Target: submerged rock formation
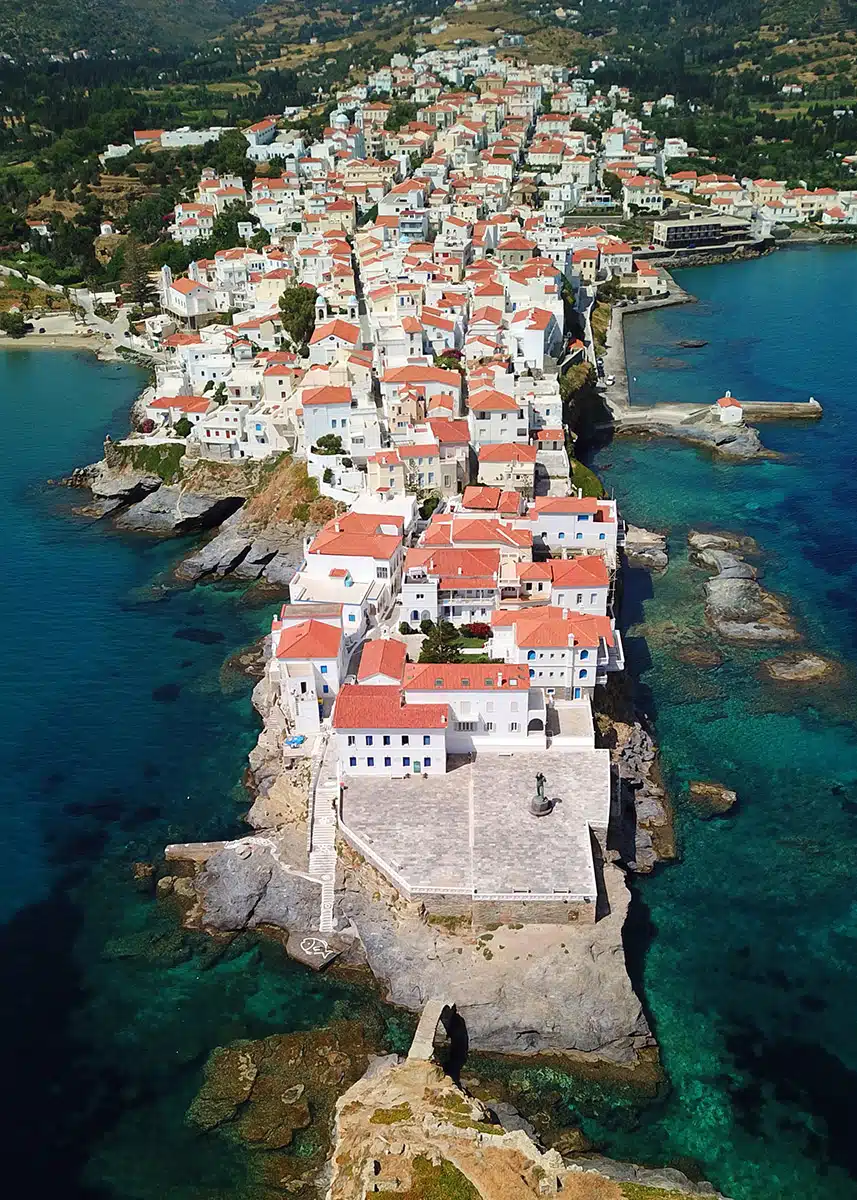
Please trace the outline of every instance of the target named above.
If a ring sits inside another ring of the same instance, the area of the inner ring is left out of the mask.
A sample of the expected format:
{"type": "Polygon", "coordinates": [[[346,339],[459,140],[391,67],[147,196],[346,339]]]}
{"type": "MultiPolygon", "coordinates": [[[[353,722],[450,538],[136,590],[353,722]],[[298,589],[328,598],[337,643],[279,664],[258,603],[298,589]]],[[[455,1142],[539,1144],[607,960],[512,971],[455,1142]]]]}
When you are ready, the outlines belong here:
{"type": "Polygon", "coordinates": [[[735,792],[718,783],[709,781],[694,780],[688,784],[688,794],[690,802],[700,815],[705,818],[728,813],[734,808],[738,798],[735,792]]]}
{"type": "Polygon", "coordinates": [[[691,531],[688,536],[692,562],[715,571],[716,575],[706,583],[706,615],[711,625],[721,636],[731,640],[747,642],[794,642],[801,638],[786,605],[757,582],[757,569],[744,561],[744,554],[758,551],[753,539],[721,533],[711,534],[691,531]]]}
{"type": "Polygon", "coordinates": [[[840,672],[841,668],[838,664],[813,653],[792,652],[763,662],[761,670],[770,678],[782,682],[813,682],[829,678],[831,674],[840,672]]]}

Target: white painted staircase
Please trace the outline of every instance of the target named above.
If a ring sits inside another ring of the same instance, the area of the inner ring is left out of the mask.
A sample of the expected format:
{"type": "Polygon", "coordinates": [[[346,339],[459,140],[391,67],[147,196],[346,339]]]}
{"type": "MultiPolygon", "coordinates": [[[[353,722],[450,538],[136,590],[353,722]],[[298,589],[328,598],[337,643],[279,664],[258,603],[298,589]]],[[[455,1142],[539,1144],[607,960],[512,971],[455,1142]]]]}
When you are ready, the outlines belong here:
{"type": "Polygon", "coordinates": [[[325,781],[317,786],[314,799],[308,874],[321,882],[321,900],[319,922],[319,933],[332,933],[335,927],[333,914],[337,855],[335,846],[337,825],[337,809],[339,786],[336,782],[325,781]]]}

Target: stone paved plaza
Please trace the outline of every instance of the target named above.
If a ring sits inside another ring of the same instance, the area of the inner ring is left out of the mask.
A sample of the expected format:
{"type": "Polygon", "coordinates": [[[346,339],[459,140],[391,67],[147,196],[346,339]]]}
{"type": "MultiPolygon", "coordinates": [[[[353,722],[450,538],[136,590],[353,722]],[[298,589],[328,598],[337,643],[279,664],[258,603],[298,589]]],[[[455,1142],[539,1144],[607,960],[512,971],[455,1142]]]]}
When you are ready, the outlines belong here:
{"type": "Polygon", "coordinates": [[[596,885],[589,827],[606,831],[610,808],[610,767],[608,750],[551,750],[506,755],[479,754],[474,762],[456,765],[444,775],[394,780],[349,777],[343,794],[342,821],[382,862],[403,878],[412,895],[429,889],[469,892],[477,898],[522,893],[546,897],[556,892],[595,897],[596,885]],[[537,771],[546,775],[546,796],[559,801],[549,815],[537,819],[528,809],[535,792],[537,771]]]}

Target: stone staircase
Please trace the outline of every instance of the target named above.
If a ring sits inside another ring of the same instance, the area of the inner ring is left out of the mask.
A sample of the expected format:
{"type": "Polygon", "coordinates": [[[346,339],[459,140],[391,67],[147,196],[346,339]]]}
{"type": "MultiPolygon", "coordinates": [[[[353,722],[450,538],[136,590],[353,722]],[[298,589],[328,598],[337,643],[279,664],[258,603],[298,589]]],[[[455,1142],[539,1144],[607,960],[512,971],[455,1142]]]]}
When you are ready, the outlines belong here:
{"type": "Polygon", "coordinates": [[[337,855],[335,845],[337,825],[337,807],[339,788],[337,783],[327,780],[317,786],[314,799],[308,874],[321,882],[321,900],[319,926],[319,933],[332,933],[335,927],[333,914],[337,855]]]}

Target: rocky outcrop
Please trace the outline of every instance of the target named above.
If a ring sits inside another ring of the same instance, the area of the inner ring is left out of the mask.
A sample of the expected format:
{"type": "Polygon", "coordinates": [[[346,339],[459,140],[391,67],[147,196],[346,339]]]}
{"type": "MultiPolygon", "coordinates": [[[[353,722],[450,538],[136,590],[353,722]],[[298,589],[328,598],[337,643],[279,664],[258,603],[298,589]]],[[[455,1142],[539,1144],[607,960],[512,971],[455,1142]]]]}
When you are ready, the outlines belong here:
{"type": "Polygon", "coordinates": [[[575,1053],[632,1066],[640,1051],[655,1044],[627,974],[621,936],[630,898],[621,870],[609,863],[604,863],[605,915],[594,925],[505,926],[473,936],[468,927],[458,933],[426,919],[417,905],[407,903],[375,872],[351,858],[351,868],[346,870],[344,891],[336,899],[341,928],[353,925],[371,969],[390,1002],[418,1012],[431,995],[454,995],[467,1026],[470,1048],[506,1054],[575,1053]]]}
{"type": "Polygon", "coordinates": [[[737,460],[747,460],[759,457],[771,457],[771,452],[765,449],[755,428],[748,425],[726,426],[715,420],[704,419],[691,422],[674,420],[669,414],[658,414],[655,409],[650,412],[628,409],[614,413],[614,428],[617,433],[647,434],[652,436],[674,438],[710,449],[722,457],[737,460]]]}
{"type": "Polygon", "coordinates": [[[238,509],[244,502],[244,496],[227,496],[189,491],[178,484],[170,485],[164,484],[140,501],[119,513],[116,519],[117,526],[124,529],[154,534],[162,536],[198,532],[218,525],[238,509]]]}
{"type": "Polygon", "coordinates": [[[628,524],[625,531],[625,554],[630,566],[640,566],[650,571],[661,572],[668,567],[667,535],[628,524]]]}
{"type": "Polygon", "coordinates": [[[612,819],[608,839],[608,849],[626,869],[639,873],[648,873],[660,862],[672,860],[676,854],[673,809],[661,774],[658,750],[644,713],[637,708],[633,684],[628,675],[610,675],[607,686],[597,692],[596,745],[610,749],[612,764],[618,780],[618,811],[612,819]]]}
{"type": "Polygon", "coordinates": [[[709,622],[722,637],[736,641],[761,643],[772,642],[792,642],[800,639],[800,635],[784,603],[757,582],[757,569],[744,561],[744,554],[756,552],[757,548],[753,540],[727,534],[703,534],[693,531],[687,536],[692,559],[698,565],[714,570],[717,574],[706,583],[706,615],[709,622]]]}
{"type": "Polygon", "coordinates": [[[315,525],[298,525],[286,523],[263,524],[241,509],[226,520],[213,538],[179,564],[175,574],[183,580],[195,581],[205,577],[230,575],[242,579],[257,579],[261,577],[278,586],[287,586],[304,557],[304,538],[315,531],[315,525]]]}
{"type": "Polygon", "coordinates": [[[693,780],[688,785],[688,796],[691,804],[701,816],[705,818],[727,814],[733,809],[737,802],[737,794],[720,783],[709,781],[693,780]]]}
{"type": "Polygon", "coordinates": [[[200,901],[197,920],[205,928],[221,932],[251,929],[261,925],[272,925],[287,931],[305,932],[316,928],[320,902],[320,885],[283,864],[275,838],[260,837],[229,844],[207,860],[194,885],[200,901]]]}
{"type": "Polygon", "coordinates": [[[656,746],[651,734],[638,720],[630,724],[614,722],[615,741],[611,748],[611,756],[619,781],[621,812],[610,838],[610,846],[618,852],[623,863],[628,869],[638,873],[649,873],[659,862],[674,859],[676,851],[672,809],[660,772],[656,746]]]}
{"type": "Polygon", "coordinates": [[[669,1168],[653,1171],[595,1156],[566,1161],[555,1148],[546,1150],[535,1142],[530,1127],[513,1113],[508,1124],[496,1120],[500,1114],[462,1089],[434,1063],[390,1057],[373,1060],[365,1076],[347,1090],[337,1102],[331,1178],[326,1200],[363,1200],[375,1193],[410,1197],[453,1196],[478,1200],[523,1200],[560,1195],[571,1200],[615,1200],[642,1195],[640,1188],[660,1188],[665,1196],[679,1194],[716,1199],[717,1193],[709,1182],[695,1184],[680,1172],[669,1168]]]}

